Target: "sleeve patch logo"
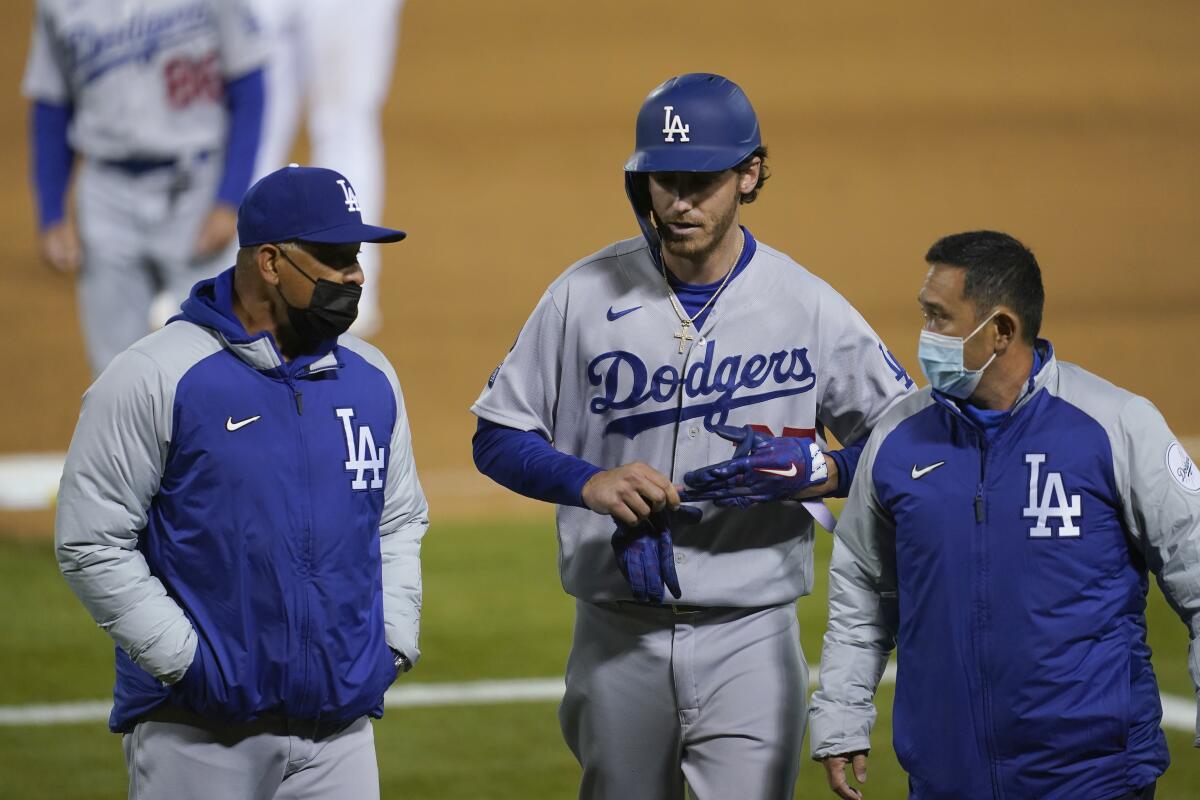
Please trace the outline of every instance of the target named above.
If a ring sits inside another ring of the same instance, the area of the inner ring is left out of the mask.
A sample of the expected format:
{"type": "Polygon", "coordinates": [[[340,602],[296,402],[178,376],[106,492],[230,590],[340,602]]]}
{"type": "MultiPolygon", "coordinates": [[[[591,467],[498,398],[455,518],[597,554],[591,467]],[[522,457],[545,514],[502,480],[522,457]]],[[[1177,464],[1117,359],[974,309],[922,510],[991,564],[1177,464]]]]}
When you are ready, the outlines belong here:
{"type": "Polygon", "coordinates": [[[1187,491],[1194,493],[1200,493],[1200,471],[1179,442],[1173,442],[1168,448],[1166,454],[1166,465],[1171,475],[1179,485],[1187,491]]]}

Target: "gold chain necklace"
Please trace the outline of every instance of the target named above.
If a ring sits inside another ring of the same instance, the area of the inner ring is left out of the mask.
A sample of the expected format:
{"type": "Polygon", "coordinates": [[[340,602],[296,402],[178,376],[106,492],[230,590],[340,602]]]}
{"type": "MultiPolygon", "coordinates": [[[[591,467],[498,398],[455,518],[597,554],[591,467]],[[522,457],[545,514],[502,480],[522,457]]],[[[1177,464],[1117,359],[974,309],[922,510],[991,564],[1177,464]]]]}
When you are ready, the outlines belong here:
{"type": "Polygon", "coordinates": [[[687,315],[670,284],[666,276],[665,262],[660,258],[661,273],[670,303],[679,320],[681,327],[679,332],[671,335],[678,340],[678,353],[683,354],[686,343],[693,341],[695,337],[688,333],[688,329],[694,326],[694,323],[717,298],[722,292],[728,283],[745,247],[745,238],[743,233],[742,244],[737,257],[726,273],[717,289],[704,305],[692,317],[687,315]]]}

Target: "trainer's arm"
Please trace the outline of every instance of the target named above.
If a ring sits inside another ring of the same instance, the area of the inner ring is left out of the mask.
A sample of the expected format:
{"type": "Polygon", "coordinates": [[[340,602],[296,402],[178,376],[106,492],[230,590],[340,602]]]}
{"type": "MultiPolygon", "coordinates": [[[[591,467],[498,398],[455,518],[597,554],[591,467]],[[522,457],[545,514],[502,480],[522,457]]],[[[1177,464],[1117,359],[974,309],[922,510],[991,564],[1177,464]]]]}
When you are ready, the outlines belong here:
{"type": "Polygon", "coordinates": [[[147,511],[160,485],[170,441],[174,386],[168,386],[156,363],[134,349],[118,355],[87,392],[67,456],[59,491],[55,528],[56,555],[63,576],[94,619],[138,666],[169,685],[183,676],[192,660],[198,640],[191,622],[155,576],[137,547],[139,535],[147,525],[147,511]]]}
{"type": "Polygon", "coordinates": [[[1195,745],[1200,748],[1200,477],[1196,476],[1197,465],[1189,459],[1157,409],[1146,399],[1138,397],[1129,401],[1120,414],[1118,441],[1114,442],[1114,470],[1121,496],[1125,499],[1125,519],[1128,530],[1156,578],[1167,600],[1187,627],[1189,634],[1189,670],[1198,702],[1195,745]]]}
{"type": "Polygon", "coordinates": [[[879,430],[870,440],[862,457],[860,472],[838,524],[829,575],[829,624],[824,640],[820,672],[820,689],[815,693],[810,711],[810,744],[814,760],[869,750],[869,736],[877,715],[873,699],[895,641],[897,621],[894,526],[887,511],[879,506],[871,471],[879,430]]]}
{"type": "Polygon", "coordinates": [[[418,479],[412,447],[411,431],[406,414],[403,396],[394,372],[388,364],[385,370],[393,387],[397,408],[397,416],[390,444],[390,458],[385,485],[385,496],[380,525],[380,533],[385,634],[389,646],[405,655],[414,666],[420,658],[419,633],[422,602],[421,541],[429,525],[429,508],[418,479]]]}

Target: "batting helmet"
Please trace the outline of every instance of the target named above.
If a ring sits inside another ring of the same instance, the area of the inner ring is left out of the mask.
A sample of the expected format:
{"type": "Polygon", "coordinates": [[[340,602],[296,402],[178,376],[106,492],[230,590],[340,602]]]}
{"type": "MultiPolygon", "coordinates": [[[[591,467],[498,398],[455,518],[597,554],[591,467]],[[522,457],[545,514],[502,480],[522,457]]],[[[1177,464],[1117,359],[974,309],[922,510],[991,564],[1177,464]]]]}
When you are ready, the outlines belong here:
{"type": "Polygon", "coordinates": [[[637,116],[635,150],[624,166],[626,173],[667,172],[717,172],[737,166],[762,145],[757,116],[746,95],[738,85],[723,76],[706,73],[690,73],[669,79],[653,90],[644,102],[637,116]]]}

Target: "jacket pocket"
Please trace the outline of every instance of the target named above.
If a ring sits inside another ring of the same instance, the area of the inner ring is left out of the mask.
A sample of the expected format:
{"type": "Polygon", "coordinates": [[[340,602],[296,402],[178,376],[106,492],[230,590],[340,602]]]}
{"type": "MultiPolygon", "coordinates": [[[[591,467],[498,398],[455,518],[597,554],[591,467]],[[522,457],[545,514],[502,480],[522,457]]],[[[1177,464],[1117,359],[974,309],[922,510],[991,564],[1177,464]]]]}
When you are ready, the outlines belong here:
{"type": "Polygon", "coordinates": [[[181,679],[172,686],[172,702],[203,715],[225,716],[222,712],[226,693],[222,685],[213,681],[220,676],[220,671],[212,663],[213,658],[209,647],[202,636],[198,636],[196,650],[191,664],[181,679]]]}

